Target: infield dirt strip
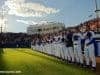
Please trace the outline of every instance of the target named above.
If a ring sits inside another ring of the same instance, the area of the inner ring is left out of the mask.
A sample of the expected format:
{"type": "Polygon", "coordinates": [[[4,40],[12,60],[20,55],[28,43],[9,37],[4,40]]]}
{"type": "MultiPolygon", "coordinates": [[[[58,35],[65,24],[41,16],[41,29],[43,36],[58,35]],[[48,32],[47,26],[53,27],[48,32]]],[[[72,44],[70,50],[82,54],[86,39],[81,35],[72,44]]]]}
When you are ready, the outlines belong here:
{"type": "Polygon", "coordinates": [[[96,57],[97,66],[96,71],[96,75],[100,75],[100,57],[96,57]]]}

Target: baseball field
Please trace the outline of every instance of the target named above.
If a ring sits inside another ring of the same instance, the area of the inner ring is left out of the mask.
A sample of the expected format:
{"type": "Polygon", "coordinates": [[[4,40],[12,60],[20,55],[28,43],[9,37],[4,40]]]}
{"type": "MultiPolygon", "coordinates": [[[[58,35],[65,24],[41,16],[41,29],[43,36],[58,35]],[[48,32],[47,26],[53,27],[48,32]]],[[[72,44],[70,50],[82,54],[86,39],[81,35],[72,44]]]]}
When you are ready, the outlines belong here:
{"type": "Polygon", "coordinates": [[[31,49],[25,48],[4,48],[3,51],[4,52],[0,54],[0,73],[1,71],[0,75],[95,75],[95,72],[92,71],[88,69],[79,67],[79,66],[71,64],[66,63],[56,58],[40,53],[35,51],[31,49]],[[8,74],[7,72],[8,70],[8,74]],[[6,73],[3,73],[4,72],[6,73]],[[9,73],[10,72],[12,73],[9,73]]]}

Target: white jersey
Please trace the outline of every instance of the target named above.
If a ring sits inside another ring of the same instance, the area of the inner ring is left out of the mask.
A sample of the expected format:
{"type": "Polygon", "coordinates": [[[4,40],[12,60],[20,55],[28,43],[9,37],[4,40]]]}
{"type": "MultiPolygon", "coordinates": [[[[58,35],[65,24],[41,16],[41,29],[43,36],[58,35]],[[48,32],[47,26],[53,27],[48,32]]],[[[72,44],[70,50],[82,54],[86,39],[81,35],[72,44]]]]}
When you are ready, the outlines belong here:
{"type": "Polygon", "coordinates": [[[63,36],[62,38],[62,36],[58,36],[58,42],[61,43],[62,41],[63,36]]]}
{"type": "Polygon", "coordinates": [[[82,34],[80,33],[74,33],[73,36],[73,42],[74,46],[73,44],[74,48],[74,56],[76,60],[77,63],[83,64],[83,59],[82,50],[82,46],[81,42],[83,38],[82,34]]]}
{"type": "Polygon", "coordinates": [[[74,33],[73,36],[72,41],[73,39],[74,44],[80,44],[81,46],[81,41],[83,37],[81,33],[74,33]]]}
{"type": "Polygon", "coordinates": [[[59,37],[57,36],[54,37],[55,41],[53,42],[58,43],[58,41],[59,37]]]}

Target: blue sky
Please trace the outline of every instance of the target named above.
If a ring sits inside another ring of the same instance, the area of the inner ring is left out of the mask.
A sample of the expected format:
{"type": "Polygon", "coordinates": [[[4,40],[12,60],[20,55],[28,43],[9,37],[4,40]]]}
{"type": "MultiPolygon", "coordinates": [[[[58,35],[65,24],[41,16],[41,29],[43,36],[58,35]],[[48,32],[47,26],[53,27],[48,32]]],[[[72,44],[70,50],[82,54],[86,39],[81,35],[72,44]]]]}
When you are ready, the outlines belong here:
{"type": "MultiPolygon", "coordinates": [[[[51,22],[53,21],[65,23],[64,24],[67,26],[65,27],[74,26],[89,19],[94,18],[95,16],[94,9],[95,11],[95,5],[94,0],[0,0],[0,5],[7,7],[5,8],[4,8],[7,12],[6,16],[5,18],[7,19],[7,23],[6,28],[8,32],[26,32],[26,28],[31,24],[36,24],[36,23],[48,21],[51,22]],[[94,15],[90,17],[89,17],[90,15],[94,15]],[[10,9],[8,10],[5,9],[10,9]]],[[[100,9],[100,0],[98,0],[98,6],[100,9]]]]}

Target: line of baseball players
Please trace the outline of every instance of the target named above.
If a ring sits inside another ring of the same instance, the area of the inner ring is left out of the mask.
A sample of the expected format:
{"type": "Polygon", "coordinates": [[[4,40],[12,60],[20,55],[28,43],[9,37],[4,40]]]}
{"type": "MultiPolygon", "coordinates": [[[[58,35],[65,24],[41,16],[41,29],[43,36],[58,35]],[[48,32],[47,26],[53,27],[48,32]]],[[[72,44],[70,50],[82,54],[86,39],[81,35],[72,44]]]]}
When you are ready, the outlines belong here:
{"type": "Polygon", "coordinates": [[[96,67],[95,52],[95,45],[96,45],[94,37],[94,33],[93,31],[81,32],[77,31],[73,32],[69,30],[67,31],[65,31],[52,34],[40,35],[42,36],[34,39],[33,40],[31,45],[32,49],[33,49],[47,54],[55,56],[61,59],[66,60],[70,63],[76,63],[82,66],[91,67],[93,69],[97,68],[96,67]]]}

